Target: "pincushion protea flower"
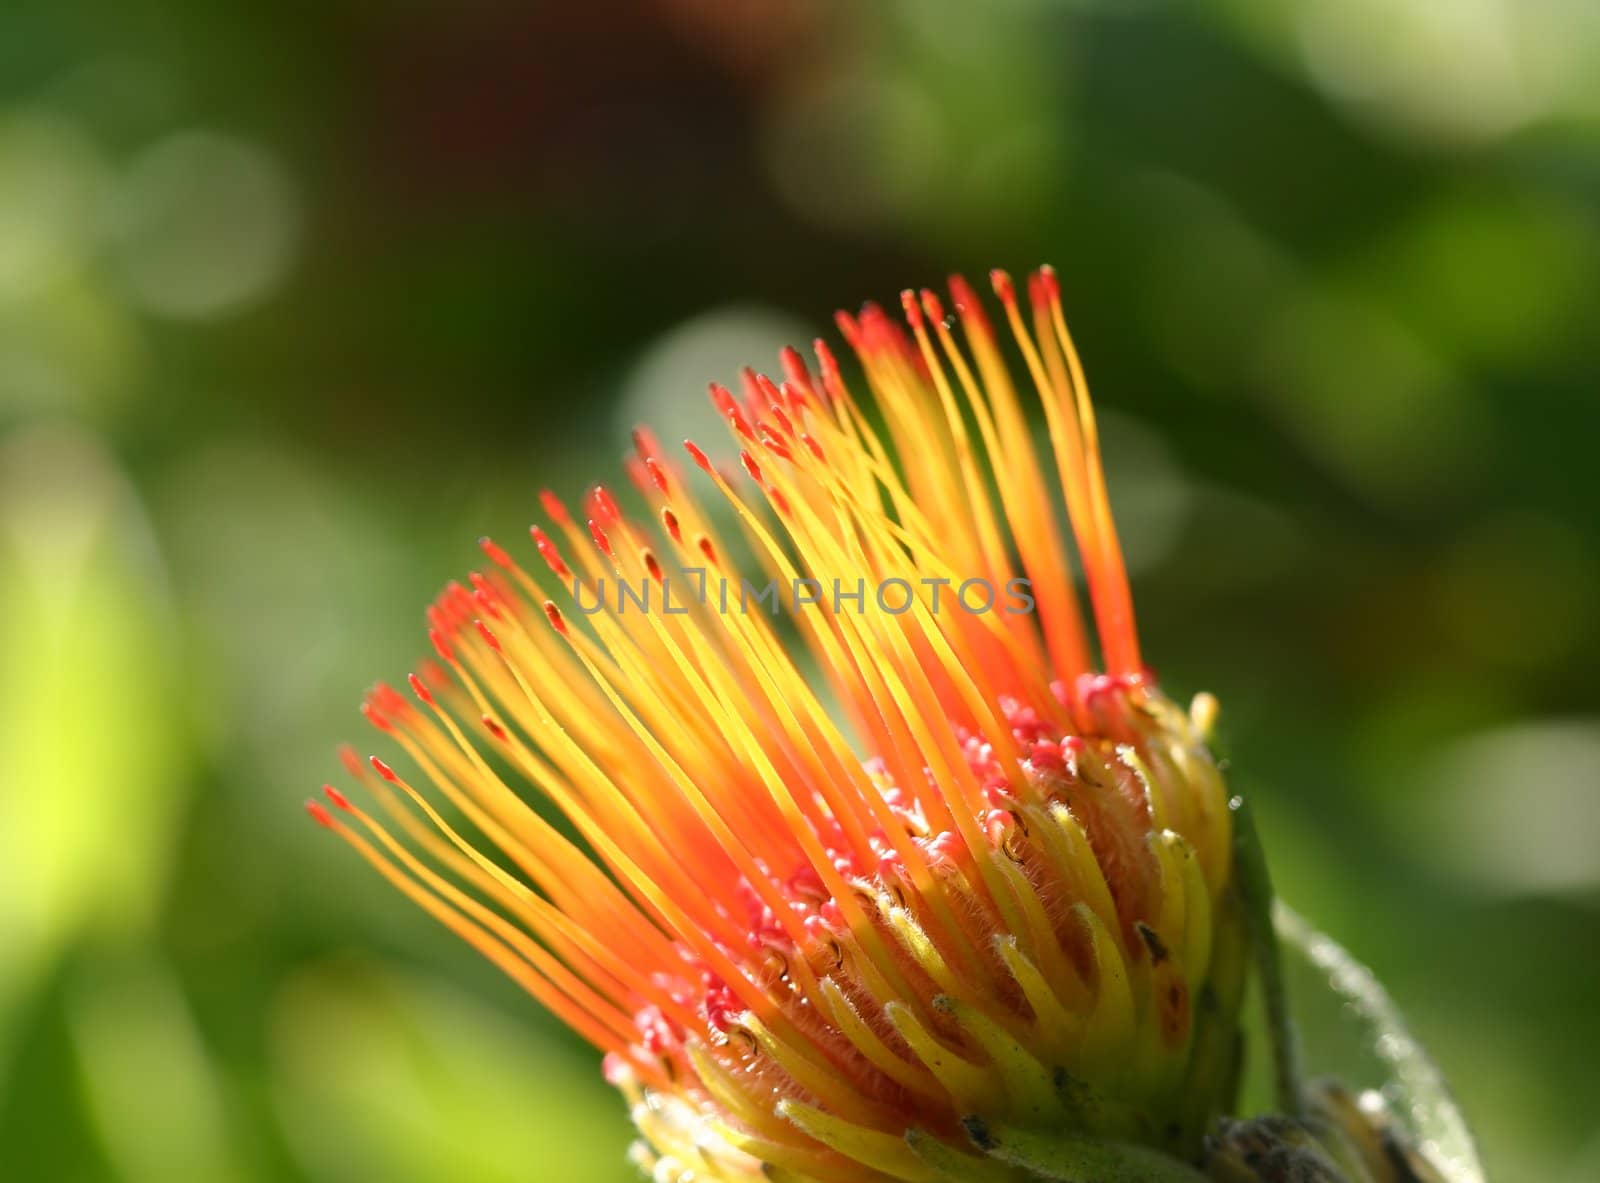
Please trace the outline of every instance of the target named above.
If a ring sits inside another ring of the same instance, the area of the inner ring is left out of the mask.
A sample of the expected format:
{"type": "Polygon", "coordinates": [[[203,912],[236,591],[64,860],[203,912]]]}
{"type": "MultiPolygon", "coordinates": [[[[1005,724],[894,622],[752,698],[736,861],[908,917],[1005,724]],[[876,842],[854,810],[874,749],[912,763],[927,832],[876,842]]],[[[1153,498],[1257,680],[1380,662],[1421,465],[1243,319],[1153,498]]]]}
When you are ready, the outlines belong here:
{"type": "Polygon", "coordinates": [[[1208,1124],[1232,1103],[1245,937],[1233,879],[1227,790],[1205,743],[1209,699],[1187,713],[1163,696],[1143,664],[1088,391],[1051,270],[1030,276],[1030,316],[1003,272],[991,276],[1013,343],[1004,344],[969,286],[952,279],[953,317],[933,292],[905,293],[903,325],[876,306],[837,319],[873,397],[858,399],[823,341],[812,366],[785,350],[780,380],[747,372],[742,397],[713,386],[744,472],[728,474],[687,442],[697,475],[640,430],[631,472],[654,521],[629,517],[605,488],[593,490],[585,524],[546,494],[553,532],[532,528],[536,564],[483,540],[487,568],[450,587],[428,611],[436,657],[409,678],[414,699],[379,685],[363,710],[408,756],[417,781],[377,757],[348,769],[375,797],[386,822],[332,787],[308,809],[407,895],[480,951],[605,1054],[607,1076],[632,1101],[639,1164],[661,1181],[779,1179],[843,1183],[1020,1178],[1094,1168],[1093,1178],[1189,1178],[1208,1124]],[[791,611],[796,641],[732,568],[728,521],[791,611]],[[1085,579],[1097,646],[1080,612],[1057,489],[1085,579]],[[1040,464],[1024,402],[1037,398],[1049,429],[1051,463],[1040,464]],[[575,838],[528,802],[530,786],[564,815],[575,838]],[[1021,357],[1024,397],[1002,353],[1021,357]],[[446,800],[473,836],[434,806],[446,800]]]}

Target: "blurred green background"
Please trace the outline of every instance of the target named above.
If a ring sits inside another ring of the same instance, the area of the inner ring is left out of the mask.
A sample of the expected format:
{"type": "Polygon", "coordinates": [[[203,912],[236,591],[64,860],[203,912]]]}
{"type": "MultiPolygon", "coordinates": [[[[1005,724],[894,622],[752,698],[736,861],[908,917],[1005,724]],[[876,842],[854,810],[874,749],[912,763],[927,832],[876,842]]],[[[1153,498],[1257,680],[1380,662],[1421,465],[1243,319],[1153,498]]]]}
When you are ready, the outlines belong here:
{"type": "Polygon", "coordinates": [[[424,645],[419,610],[441,583],[475,563],[480,532],[518,538],[545,483],[569,495],[615,468],[633,421],[703,426],[702,383],[817,333],[833,308],[965,270],[1055,262],[1105,415],[1114,494],[1135,572],[1147,648],[1172,692],[1221,696],[1237,786],[1254,794],[1284,894],[1374,966],[1448,1070],[1499,1180],[1585,1183],[1599,1177],[1600,604],[1600,7],[1577,0],[1047,0],[770,3],[710,0],[590,4],[9,0],[0,12],[0,1170],[5,1180],[623,1181],[626,1119],[586,1049],[310,825],[298,802],[333,772],[339,738],[371,744],[354,706],[373,677],[399,678],[424,645]]]}

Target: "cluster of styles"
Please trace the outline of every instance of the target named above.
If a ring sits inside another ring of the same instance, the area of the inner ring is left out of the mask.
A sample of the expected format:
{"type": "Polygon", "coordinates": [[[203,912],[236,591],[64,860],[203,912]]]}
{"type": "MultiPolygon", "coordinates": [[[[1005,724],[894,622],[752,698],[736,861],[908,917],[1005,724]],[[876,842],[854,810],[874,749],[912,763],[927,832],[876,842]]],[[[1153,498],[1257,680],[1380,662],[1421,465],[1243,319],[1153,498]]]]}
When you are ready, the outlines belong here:
{"type": "Polygon", "coordinates": [[[603,1053],[606,1075],[632,1102],[638,1165],[662,1183],[774,1180],[858,1183],[1039,1179],[1018,1164],[1120,1146],[1097,1178],[1192,1178],[1214,1124],[1234,1103],[1248,938],[1234,867],[1228,791],[1206,744],[1212,700],[1182,709],[1162,695],[1142,663],[1125,569],[1107,498],[1094,413],[1051,270],[1042,269],[1021,301],[1005,273],[992,273],[1005,340],[967,283],[904,294],[902,319],[872,305],[837,322],[865,378],[853,391],[824,341],[809,362],[786,349],[778,379],[747,371],[740,394],[712,387],[740,463],[721,468],[693,441],[670,453],[641,428],[629,467],[644,513],[595,488],[578,515],[548,493],[527,564],[486,538],[487,565],[429,607],[432,657],[409,678],[412,695],[379,685],[364,704],[367,718],[405,752],[410,776],[381,759],[346,761],[372,808],[331,787],[310,811],[404,893],[479,950],[603,1053]],[[791,618],[719,605],[715,595],[666,596],[669,568],[726,588],[795,589],[791,618]],[[673,610],[639,611],[604,589],[659,587],[673,610]],[[861,594],[845,611],[804,611],[837,585],[861,594]],[[529,801],[544,796],[571,824],[558,829],[529,801]],[[1050,447],[1038,450],[1031,420],[1042,409],[1050,447]]]}

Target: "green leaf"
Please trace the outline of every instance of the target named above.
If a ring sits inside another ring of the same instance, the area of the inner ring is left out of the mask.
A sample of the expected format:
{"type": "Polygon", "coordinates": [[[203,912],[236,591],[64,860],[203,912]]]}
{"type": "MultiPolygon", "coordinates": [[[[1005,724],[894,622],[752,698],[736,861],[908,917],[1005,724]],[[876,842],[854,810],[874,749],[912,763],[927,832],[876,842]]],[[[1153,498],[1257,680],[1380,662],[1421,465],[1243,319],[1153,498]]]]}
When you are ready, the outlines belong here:
{"type": "MultiPolygon", "coordinates": [[[[1355,960],[1343,947],[1278,900],[1274,912],[1275,926],[1285,953],[1285,967],[1295,973],[1295,1008],[1304,1015],[1319,1010],[1337,1012],[1327,1025],[1362,1048],[1372,1079],[1345,1082],[1377,1089],[1400,1124],[1451,1183],[1485,1183],[1485,1175],[1467,1122],[1450,1092],[1437,1065],[1410,1032],[1395,1003],[1370,970],[1355,960]]],[[[1309,1059],[1317,1061],[1317,1049],[1311,1048],[1309,1059]]]]}

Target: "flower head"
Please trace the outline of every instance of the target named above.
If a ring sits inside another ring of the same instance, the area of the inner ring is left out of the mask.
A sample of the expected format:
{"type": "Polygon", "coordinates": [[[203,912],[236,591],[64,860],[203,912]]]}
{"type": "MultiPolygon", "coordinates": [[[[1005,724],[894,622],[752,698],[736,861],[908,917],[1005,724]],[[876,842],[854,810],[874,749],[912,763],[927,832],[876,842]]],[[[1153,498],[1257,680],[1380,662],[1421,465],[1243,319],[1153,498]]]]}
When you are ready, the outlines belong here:
{"type": "Polygon", "coordinates": [[[1164,698],[1143,666],[1086,383],[1049,269],[1032,275],[1026,312],[1004,273],[992,274],[1010,344],[962,280],[951,281],[952,316],[933,292],[904,293],[902,322],[876,306],[837,319],[872,397],[858,398],[823,341],[812,364],[785,350],[779,377],[746,372],[741,395],[713,386],[740,464],[723,469],[693,442],[683,466],[641,429],[629,471],[650,514],[632,516],[602,487],[577,515],[550,495],[527,562],[484,539],[487,567],[446,590],[428,612],[436,656],[410,678],[411,697],[379,685],[363,710],[409,757],[406,775],[381,759],[346,761],[380,806],[372,813],[334,789],[310,810],[401,890],[483,953],[605,1054],[607,1075],[633,1102],[640,1163],[661,1179],[870,1181],[1010,1177],[1002,1161],[1032,1137],[1101,1136],[1191,1154],[1231,1088],[1241,937],[1230,890],[1227,792],[1203,741],[1204,723],[1164,698]],[[1094,636],[1081,614],[1059,496],[1086,585],[1094,636]],[[1049,431],[1048,461],[1036,451],[1027,402],[1037,399],[1049,431]]]}

